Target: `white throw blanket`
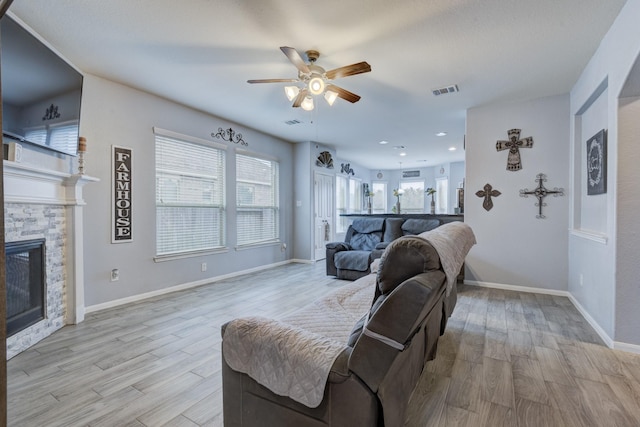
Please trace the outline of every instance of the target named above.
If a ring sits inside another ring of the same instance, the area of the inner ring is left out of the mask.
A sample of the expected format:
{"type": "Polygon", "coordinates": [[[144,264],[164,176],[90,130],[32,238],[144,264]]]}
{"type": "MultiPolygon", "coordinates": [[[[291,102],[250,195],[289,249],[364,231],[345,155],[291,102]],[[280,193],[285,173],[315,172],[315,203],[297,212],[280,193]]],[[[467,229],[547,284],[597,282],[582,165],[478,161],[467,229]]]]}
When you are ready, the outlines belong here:
{"type": "Polygon", "coordinates": [[[419,234],[418,236],[428,241],[437,251],[444,271],[447,279],[447,288],[446,295],[449,296],[468,252],[476,242],[475,236],[471,228],[466,224],[462,222],[451,222],[440,226],[432,230],[419,234]]]}
{"type": "Polygon", "coordinates": [[[279,395],[286,396],[311,408],[317,407],[322,401],[325,387],[330,370],[335,360],[347,347],[346,342],[354,325],[369,309],[373,298],[376,279],[376,274],[370,274],[343,287],[279,321],[258,317],[252,317],[237,319],[230,322],[225,329],[223,355],[227,363],[233,370],[247,374],[256,381],[279,395]]]}

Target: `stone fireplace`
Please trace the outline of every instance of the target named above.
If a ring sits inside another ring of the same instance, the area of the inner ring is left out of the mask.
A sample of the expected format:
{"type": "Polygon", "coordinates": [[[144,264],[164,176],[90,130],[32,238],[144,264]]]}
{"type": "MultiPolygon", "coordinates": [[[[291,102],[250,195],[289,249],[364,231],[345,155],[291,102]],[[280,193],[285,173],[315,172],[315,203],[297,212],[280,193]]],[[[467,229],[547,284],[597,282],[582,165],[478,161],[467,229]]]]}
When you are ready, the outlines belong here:
{"type": "MultiPolygon", "coordinates": [[[[65,325],[79,323],[84,319],[83,244],[82,229],[83,223],[82,208],[85,203],[82,197],[82,189],[84,184],[98,180],[84,175],[72,175],[13,162],[4,161],[5,221],[5,241],[7,245],[28,245],[28,242],[42,242],[44,258],[42,264],[44,269],[43,304],[42,316],[7,338],[7,358],[11,358],[40,341],[65,325]]],[[[25,268],[20,265],[20,260],[16,268],[25,268]]]]}

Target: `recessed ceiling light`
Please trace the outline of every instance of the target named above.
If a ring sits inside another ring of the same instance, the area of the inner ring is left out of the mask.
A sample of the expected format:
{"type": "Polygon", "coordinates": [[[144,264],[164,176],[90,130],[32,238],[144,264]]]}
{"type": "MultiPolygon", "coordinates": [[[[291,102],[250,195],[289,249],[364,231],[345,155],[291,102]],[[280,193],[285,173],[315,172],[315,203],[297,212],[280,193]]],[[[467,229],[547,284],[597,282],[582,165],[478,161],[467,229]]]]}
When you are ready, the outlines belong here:
{"type": "Polygon", "coordinates": [[[408,154],[405,152],[400,152],[399,155],[401,156],[405,156],[408,154]]]}
{"type": "Polygon", "coordinates": [[[435,134],[435,135],[439,137],[446,136],[447,134],[447,132],[439,132],[435,134]]]}
{"type": "Polygon", "coordinates": [[[388,144],[388,141],[383,140],[379,142],[379,144],[384,145],[388,144]]]}
{"type": "Polygon", "coordinates": [[[447,150],[451,151],[455,151],[456,149],[456,147],[449,147],[449,149],[447,150]]]}

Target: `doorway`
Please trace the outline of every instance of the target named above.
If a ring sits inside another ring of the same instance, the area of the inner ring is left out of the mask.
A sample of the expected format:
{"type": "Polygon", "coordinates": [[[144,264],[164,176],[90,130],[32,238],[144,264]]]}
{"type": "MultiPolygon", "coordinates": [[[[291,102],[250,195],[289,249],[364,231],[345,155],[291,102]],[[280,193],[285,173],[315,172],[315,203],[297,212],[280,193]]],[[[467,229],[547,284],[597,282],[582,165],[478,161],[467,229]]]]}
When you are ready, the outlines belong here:
{"type": "Polygon", "coordinates": [[[325,259],[326,255],[326,243],[332,241],[335,229],[333,216],[335,195],[334,184],[334,176],[316,172],[314,176],[314,230],[313,234],[314,238],[314,261],[325,259]]]}

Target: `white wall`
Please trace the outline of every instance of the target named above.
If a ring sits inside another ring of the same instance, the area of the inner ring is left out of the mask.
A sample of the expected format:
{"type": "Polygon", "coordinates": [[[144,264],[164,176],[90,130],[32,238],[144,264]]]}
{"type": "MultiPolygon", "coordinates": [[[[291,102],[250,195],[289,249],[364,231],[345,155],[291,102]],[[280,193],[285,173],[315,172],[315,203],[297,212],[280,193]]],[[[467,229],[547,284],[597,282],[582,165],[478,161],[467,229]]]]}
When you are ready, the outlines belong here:
{"type": "Polygon", "coordinates": [[[555,290],[567,290],[567,248],[569,196],[569,99],[566,94],[513,104],[485,106],[471,109],[467,111],[466,156],[465,220],[473,229],[478,243],[469,253],[466,263],[467,270],[465,279],[474,282],[531,287],[555,290]],[[522,171],[507,171],[507,151],[496,152],[496,141],[507,139],[507,131],[513,128],[522,129],[521,137],[533,136],[533,148],[521,149],[522,171]],[[536,199],[519,197],[519,190],[536,188],[535,178],[538,173],[546,173],[548,181],[544,183],[546,188],[563,187],[567,194],[563,197],[546,196],[543,212],[547,219],[537,219],[536,199]],[[503,194],[493,199],[494,208],[487,212],[482,206],[482,199],[474,194],[488,183],[503,194]]]}
{"type": "Polygon", "coordinates": [[[242,134],[249,146],[244,148],[278,158],[280,165],[280,228],[283,242],[291,244],[293,228],[293,178],[293,148],[291,144],[152,95],[87,74],[84,81],[80,133],[87,138],[86,173],[101,179],[99,183],[88,185],[85,190],[84,236],[85,284],[85,300],[88,307],[141,294],[158,291],[176,285],[201,281],[209,278],[283,262],[289,258],[288,251],[282,251],[280,244],[237,251],[235,247],[235,144],[228,143],[227,158],[227,252],[156,263],[153,259],[155,254],[155,183],[154,158],[155,146],[153,126],[206,140],[214,140],[210,135],[220,127],[231,127],[242,134]],[[131,243],[111,244],[110,233],[111,216],[110,169],[110,148],[113,143],[133,149],[132,215],[133,219],[133,239],[131,243]],[[110,282],[110,271],[115,268],[120,270],[120,281],[110,282]],[[201,272],[202,262],[207,262],[207,272],[201,272]]]}
{"type": "Polygon", "coordinates": [[[586,114],[608,131],[608,177],[605,222],[599,224],[600,232],[592,237],[581,228],[583,212],[588,206],[581,203],[581,198],[573,198],[569,264],[569,290],[585,310],[611,339],[620,343],[640,345],[640,310],[636,309],[640,301],[640,291],[637,284],[640,271],[637,254],[640,241],[638,234],[638,214],[639,204],[637,161],[640,155],[637,126],[639,109],[635,100],[618,101],[640,50],[640,27],[637,22],[640,11],[640,0],[628,0],[573,88],[570,95],[572,157],[572,177],[577,191],[584,191],[580,181],[584,174],[581,147],[592,134],[583,134],[586,114]],[[593,100],[604,89],[602,100],[593,100]]]}

